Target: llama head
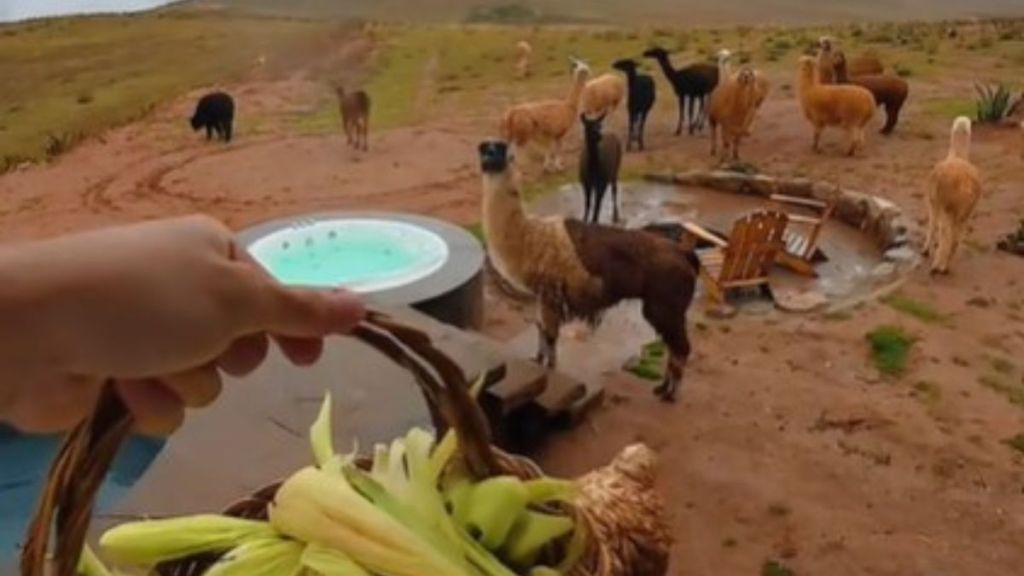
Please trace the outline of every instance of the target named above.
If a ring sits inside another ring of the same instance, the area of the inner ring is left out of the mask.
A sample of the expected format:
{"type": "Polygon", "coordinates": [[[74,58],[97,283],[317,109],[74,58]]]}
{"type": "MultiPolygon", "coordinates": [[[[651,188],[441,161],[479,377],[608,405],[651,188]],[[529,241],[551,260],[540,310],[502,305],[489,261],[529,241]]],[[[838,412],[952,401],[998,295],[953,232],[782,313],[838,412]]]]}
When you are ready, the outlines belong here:
{"type": "Polygon", "coordinates": [[[717,60],[719,65],[722,65],[729,61],[732,55],[731,51],[723,48],[717,54],[717,60]]]}
{"type": "Polygon", "coordinates": [[[512,156],[509,151],[509,146],[507,142],[499,140],[485,140],[478,145],[478,152],[480,157],[481,169],[485,174],[499,174],[505,172],[512,161],[512,156]]]}
{"type": "Polygon", "coordinates": [[[742,86],[746,87],[754,85],[756,80],[754,71],[748,67],[744,67],[739,73],[737,78],[737,82],[742,86]]]}
{"type": "Polygon", "coordinates": [[[832,64],[834,69],[838,71],[839,70],[846,67],[847,65],[845,54],[842,50],[836,50],[832,55],[832,64]]]}
{"type": "Polygon", "coordinates": [[[951,129],[950,146],[950,155],[966,160],[969,159],[970,148],[971,142],[972,126],[970,118],[966,116],[959,116],[954,121],[951,129]]]}
{"type": "Polygon", "coordinates": [[[638,69],[638,63],[634,60],[628,58],[615,61],[612,66],[613,68],[628,74],[634,72],[638,69]]]}
{"type": "Polygon", "coordinates": [[[801,75],[800,76],[814,78],[816,63],[815,59],[809,56],[802,56],[799,60],[798,69],[801,75]]]}
{"type": "Polygon", "coordinates": [[[586,62],[574,56],[569,56],[569,60],[571,64],[572,75],[576,78],[583,76],[589,76],[590,72],[590,69],[586,62]]]}
{"type": "Polygon", "coordinates": [[[652,58],[656,59],[665,58],[668,56],[668,51],[661,47],[657,46],[653,46],[644,52],[643,56],[647,58],[652,58]]]}
{"type": "Polygon", "coordinates": [[[818,48],[824,53],[828,53],[832,51],[833,46],[833,42],[831,37],[827,36],[821,36],[818,41],[818,48]]]}

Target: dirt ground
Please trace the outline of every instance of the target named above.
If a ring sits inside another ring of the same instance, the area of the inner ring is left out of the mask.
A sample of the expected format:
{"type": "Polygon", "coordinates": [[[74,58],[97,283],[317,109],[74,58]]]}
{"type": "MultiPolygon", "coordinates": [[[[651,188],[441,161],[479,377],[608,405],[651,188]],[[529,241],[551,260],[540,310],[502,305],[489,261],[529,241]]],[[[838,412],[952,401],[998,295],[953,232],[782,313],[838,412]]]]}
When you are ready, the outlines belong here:
{"type": "MultiPolygon", "coordinates": [[[[609,401],[579,428],[556,439],[540,456],[552,472],[571,475],[604,463],[625,444],[642,439],[658,449],[662,457],[661,486],[670,504],[677,539],[673,575],[757,575],[766,560],[777,559],[802,575],[1016,574],[1024,562],[1024,457],[1003,442],[1023,430],[1024,400],[1024,260],[994,251],[995,241],[1024,216],[1024,167],[1017,134],[995,129],[977,130],[973,155],[985,178],[985,192],[972,221],[972,230],[950,276],[934,278],[921,269],[911,274],[902,290],[906,296],[930,304],[943,318],[928,323],[875,301],[841,316],[744,314],[732,319],[692,321],[694,352],[678,404],[662,405],[650,394],[650,384],[613,369],[601,371],[609,401]],[[899,379],[882,377],[871,364],[865,334],[882,324],[900,324],[917,338],[907,373],[899,379]]],[[[0,177],[0,241],[24,240],[111,224],[202,211],[239,228],[266,219],[321,209],[368,208],[413,211],[468,225],[479,221],[479,188],[473,148],[482,136],[493,133],[493,116],[468,117],[372,134],[369,153],[350,152],[341,134],[305,135],[289,127],[286,118],[312,110],[329,89],[298,74],[288,80],[231,86],[240,102],[238,139],[230,145],[207,143],[185,123],[196,94],[185,95],[146,119],[86,143],[47,166],[25,168],[0,177]],[[270,118],[257,130],[247,128],[246,117],[270,118]]],[[[890,199],[920,220],[924,214],[923,194],[926,171],[945,153],[948,121],[919,114],[912,98],[930,92],[970,89],[966,80],[916,84],[904,123],[890,139],[871,134],[865,155],[851,159],[840,155],[839,134],[828,134],[825,154],[810,152],[810,133],[782,76],[742,153],[766,173],[811,175],[890,199]]],[[[707,137],[673,137],[674,113],[662,105],[648,129],[649,152],[629,157],[631,169],[708,167],[707,137]]],[[[503,340],[529,340],[530,307],[509,301],[489,291],[486,333],[503,340]]]]}

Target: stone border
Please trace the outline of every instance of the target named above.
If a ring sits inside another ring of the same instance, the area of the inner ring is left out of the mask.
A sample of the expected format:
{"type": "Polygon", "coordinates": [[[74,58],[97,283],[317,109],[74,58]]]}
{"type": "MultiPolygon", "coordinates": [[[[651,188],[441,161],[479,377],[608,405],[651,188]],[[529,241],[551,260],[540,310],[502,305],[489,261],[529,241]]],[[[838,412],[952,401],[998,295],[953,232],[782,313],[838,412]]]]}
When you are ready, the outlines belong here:
{"type": "MultiPolygon", "coordinates": [[[[903,213],[902,209],[893,202],[870,194],[844,189],[836,184],[799,177],[787,178],[720,170],[695,170],[682,173],[648,174],[644,176],[645,181],[663,184],[704,187],[719,191],[756,196],[768,199],[773,193],[837,203],[833,218],[847,225],[865,232],[882,252],[882,262],[872,273],[873,277],[889,281],[872,291],[872,298],[893,291],[903,282],[903,276],[918,265],[920,258],[912,240],[917,234],[917,228],[903,213]]],[[[852,298],[828,307],[830,311],[863,303],[865,298],[852,298]]]]}

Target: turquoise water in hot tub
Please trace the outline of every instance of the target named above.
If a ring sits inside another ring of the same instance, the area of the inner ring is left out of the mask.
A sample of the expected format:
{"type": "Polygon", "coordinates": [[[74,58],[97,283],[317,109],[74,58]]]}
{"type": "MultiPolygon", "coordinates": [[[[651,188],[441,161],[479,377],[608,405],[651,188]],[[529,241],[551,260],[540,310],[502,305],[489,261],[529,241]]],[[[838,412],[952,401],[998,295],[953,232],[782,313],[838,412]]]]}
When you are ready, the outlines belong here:
{"type": "Polygon", "coordinates": [[[378,219],[336,219],[298,225],[273,232],[249,245],[249,252],[276,278],[285,284],[322,287],[343,286],[357,292],[366,293],[405,285],[425,277],[437,270],[448,258],[447,244],[436,234],[421,227],[402,222],[378,219]]]}

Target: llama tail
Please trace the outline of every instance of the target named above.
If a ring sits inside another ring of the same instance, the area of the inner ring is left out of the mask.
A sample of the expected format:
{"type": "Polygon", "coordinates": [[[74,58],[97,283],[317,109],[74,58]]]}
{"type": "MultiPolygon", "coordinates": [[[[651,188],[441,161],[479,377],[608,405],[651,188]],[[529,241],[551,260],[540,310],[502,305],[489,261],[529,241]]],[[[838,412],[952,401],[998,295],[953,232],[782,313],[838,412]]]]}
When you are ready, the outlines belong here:
{"type": "Polygon", "coordinates": [[[960,116],[955,119],[951,130],[949,156],[964,160],[968,160],[970,151],[972,135],[971,124],[971,120],[965,116],[960,116]]]}

